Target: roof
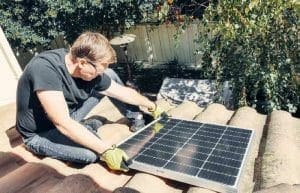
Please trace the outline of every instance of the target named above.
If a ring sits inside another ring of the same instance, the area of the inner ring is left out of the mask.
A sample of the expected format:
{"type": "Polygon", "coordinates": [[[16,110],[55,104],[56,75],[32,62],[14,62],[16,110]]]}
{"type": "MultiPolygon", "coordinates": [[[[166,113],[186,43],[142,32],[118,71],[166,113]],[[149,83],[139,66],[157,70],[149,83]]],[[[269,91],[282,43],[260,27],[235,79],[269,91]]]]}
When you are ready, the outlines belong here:
{"type": "MultiPolygon", "coordinates": [[[[27,151],[15,129],[10,127],[14,125],[15,119],[15,103],[0,108],[0,189],[2,193],[32,192],[55,193],[77,193],[116,192],[147,192],[174,193],[178,192],[199,193],[214,193],[214,191],[177,182],[137,171],[131,171],[127,173],[121,173],[110,171],[105,166],[98,163],[86,165],[75,165],[50,158],[38,157],[27,151]]],[[[251,128],[255,130],[255,136],[253,142],[253,147],[247,160],[245,172],[241,176],[242,193],[252,192],[254,188],[258,193],[300,192],[300,119],[294,118],[286,111],[274,111],[268,116],[257,113],[254,108],[246,107],[239,108],[235,111],[228,110],[221,104],[209,104],[206,109],[198,107],[194,102],[185,102],[177,106],[161,100],[156,102],[165,109],[173,117],[210,123],[225,124],[240,127],[251,128]]],[[[109,139],[116,143],[129,136],[131,133],[125,124],[122,116],[106,97],[92,111],[88,116],[95,115],[105,117],[110,123],[102,127],[99,132],[102,138],[109,139]]]]}

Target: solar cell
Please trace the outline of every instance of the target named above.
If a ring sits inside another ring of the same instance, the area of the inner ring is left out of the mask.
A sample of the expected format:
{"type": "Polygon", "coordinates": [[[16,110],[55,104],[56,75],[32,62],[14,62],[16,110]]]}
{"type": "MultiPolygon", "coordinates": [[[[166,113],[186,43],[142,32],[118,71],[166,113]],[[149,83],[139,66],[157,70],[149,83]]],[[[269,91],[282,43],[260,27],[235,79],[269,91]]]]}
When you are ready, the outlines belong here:
{"type": "Polygon", "coordinates": [[[231,126],[202,123],[171,118],[163,118],[150,124],[129,138],[123,141],[119,146],[130,156],[131,160],[130,168],[146,172],[198,186],[204,187],[221,192],[238,192],[239,179],[247,153],[251,143],[253,135],[253,130],[249,129],[237,128],[231,126]],[[153,128],[156,124],[160,124],[163,126],[158,132],[154,132],[153,128]]]}

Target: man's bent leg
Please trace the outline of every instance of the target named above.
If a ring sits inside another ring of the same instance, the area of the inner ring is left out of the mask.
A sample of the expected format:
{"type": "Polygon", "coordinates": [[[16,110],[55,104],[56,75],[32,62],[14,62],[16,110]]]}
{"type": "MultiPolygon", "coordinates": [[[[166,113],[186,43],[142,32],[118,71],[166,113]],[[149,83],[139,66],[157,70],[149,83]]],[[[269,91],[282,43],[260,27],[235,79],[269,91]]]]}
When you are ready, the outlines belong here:
{"type": "MultiPolygon", "coordinates": [[[[112,102],[118,109],[122,114],[126,116],[126,115],[128,111],[133,112],[138,112],[139,110],[140,109],[136,106],[128,104],[125,104],[118,100],[109,97],[112,102]]],[[[104,73],[110,77],[113,80],[117,83],[124,86],[124,84],[120,78],[115,71],[109,68],[105,70],[104,73]]]]}
{"type": "MultiPolygon", "coordinates": [[[[144,123],[143,116],[138,107],[133,105],[125,104],[120,101],[113,98],[110,98],[111,102],[117,107],[120,112],[132,122],[131,130],[134,131],[144,126],[144,123]]],[[[82,121],[85,117],[92,109],[92,108],[96,106],[104,96],[105,95],[103,95],[99,93],[95,93],[85,101],[76,111],[72,112],[70,116],[74,119],[78,121],[82,121]]],[[[124,84],[117,74],[113,70],[108,68],[103,72],[107,75],[113,80],[119,84],[124,86],[124,84]]],[[[101,126],[102,124],[100,120],[90,120],[94,122],[92,123],[82,123],[92,125],[96,125],[97,128],[101,126]]]]}
{"type": "MultiPolygon", "coordinates": [[[[110,98],[111,102],[116,106],[121,113],[131,121],[130,131],[135,131],[145,126],[144,122],[143,115],[140,111],[139,107],[133,105],[127,104],[125,104],[120,101],[113,98],[110,98]]],[[[111,69],[107,69],[104,73],[106,74],[113,80],[119,84],[124,86],[124,84],[122,81],[116,73],[116,72],[111,69]]]]}
{"type": "Polygon", "coordinates": [[[76,109],[76,111],[72,112],[70,115],[74,120],[79,121],[83,120],[86,116],[100,101],[103,97],[104,96],[98,96],[100,97],[91,96],[93,97],[89,97],[81,106],[76,109]]]}
{"type": "Polygon", "coordinates": [[[71,162],[84,164],[91,163],[97,161],[98,157],[96,153],[80,145],[75,143],[67,137],[62,134],[56,129],[51,129],[50,131],[39,134],[30,139],[26,140],[25,141],[26,146],[30,149],[35,153],[39,155],[46,156],[65,161],[69,161],[71,162]]]}
{"type": "MultiPolygon", "coordinates": [[[[83,120],[88,113],[92,110],[92,108],[96,106],[104,96],[105,95],[103,95],[99,93],[95,93],[90,97],[75,111],[70,114],[71,117],[75,120],[79,121],[83,120]]],[[[128,110],[134,112],[140,111],[139,110],[137,106],[125,104],[118,100],[109,97],[112,102],[118,109],[122,114],[126,116],[126,112],[127,114],[128,110]]],[[[113,80],[119,84],[121,85],[125,85],[124,84],[115,71],[109,68],[104,71],[104,73],[107,75],[113,80]]]]}

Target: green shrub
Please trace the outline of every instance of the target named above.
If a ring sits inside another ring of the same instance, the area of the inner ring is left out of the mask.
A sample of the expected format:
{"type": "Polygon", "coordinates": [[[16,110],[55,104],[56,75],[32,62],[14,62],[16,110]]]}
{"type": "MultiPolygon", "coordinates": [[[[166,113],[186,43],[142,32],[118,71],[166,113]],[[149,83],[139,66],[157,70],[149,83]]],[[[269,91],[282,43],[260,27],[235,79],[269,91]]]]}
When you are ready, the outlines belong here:
{"type": "Polygon", "coordinates": [[[29,0],[5,0],[0,2],[0,25],[3,29],[10,43],[15,50],[22,49],[29,50],[38,47],[49,48],[50,42],[61,34],[68,42],[72,42],[80,33],[87,30],[98,31],[104,34],[110,39],[115,31],[123,34],[124,30],[134,25],[138,22],[142,22],[158,24],[164,22],[171,22],[175,23],[183,18],[196,17],[201,17],[206,4],[206,0],[187,1],[175,0],[137,0],[79,0],[75,1],[69,0],[37,0],[33,1],[29,0]],[[188,17],[182,17],[186,14],[188,17]]]}
{"type": "Polygon", "coordinates": [[[137,3],[133,0],[76,0],[78,1],[64,0],[60,1],[54,0],[38,0],[34,1],[26,0],[14,0],[12,1],[0,1],[0,25],[3,29],[12,47],[17,50],[21,48],[27,50],[38,47],[36,46],[48,47],[53,39],[59,35],[63,35],[66,40],[71,42],[82,32],[88,30],[92,30],[101,32],[110,37],[112,32],[117,31],[121,32],[127,27],[129,27],[141,19],[141,17],[137,3]]]}
{"type": "Polygon", "coordinates": [[[299,106],[300,88],[296,83],[295,69],[299,67],[300,63],[299,58],[299,33],[298,29],[299,19],[296,9],[300,7],[294,1],[288,0],[271,0],[265,1],[255,0],[251,0],[232,1],[228,0],[216,1],[211,2],[204,15],[202,30],[196,41],[199,48],[197,52],[203,54],[203,67],[206,72],[208,77],[216,78],[219,83],[225,80],[230,80],[233,87],[234,98],[236,107],[247,105],[254,107],[261,112],[268,113],[275,109],[282,109],[291,112],[295,112],[299,106]]]}

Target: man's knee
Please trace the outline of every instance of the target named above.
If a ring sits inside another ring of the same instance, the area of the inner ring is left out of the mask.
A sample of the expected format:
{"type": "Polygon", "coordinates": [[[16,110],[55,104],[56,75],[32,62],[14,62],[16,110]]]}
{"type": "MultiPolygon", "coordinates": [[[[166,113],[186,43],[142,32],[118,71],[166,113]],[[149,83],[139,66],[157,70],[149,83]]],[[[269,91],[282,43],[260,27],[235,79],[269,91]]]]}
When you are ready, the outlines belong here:
{"type": "Polygon", "coordinates": [[[113,69],[109,68],[108,68],[103,72],[111,78],[111,79],[120,84],[123,85],[123,83],[119,76],[118,75],[113,69]]]}
{"type": "Polygon", "coordinates": [[[108,68],[103,72],[110,77],[118,76],[114,70],[110,68],[108,68]]]}

